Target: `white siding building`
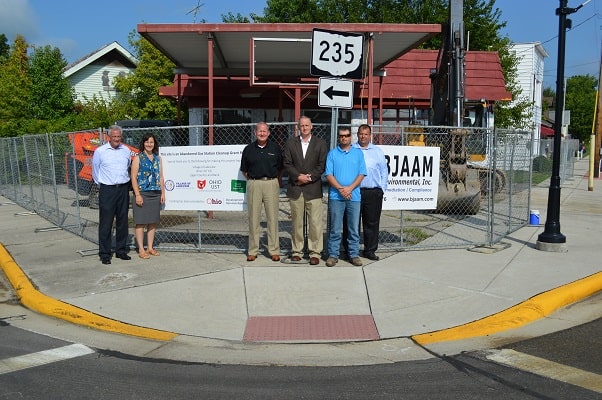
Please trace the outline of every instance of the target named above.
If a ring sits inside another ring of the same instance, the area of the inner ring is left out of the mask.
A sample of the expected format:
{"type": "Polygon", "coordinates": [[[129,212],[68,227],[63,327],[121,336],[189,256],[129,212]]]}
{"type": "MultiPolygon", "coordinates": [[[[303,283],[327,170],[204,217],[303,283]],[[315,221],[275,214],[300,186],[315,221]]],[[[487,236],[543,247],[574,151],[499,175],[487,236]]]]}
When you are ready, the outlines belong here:
{"type": "MultiPolygon", "coordinates": [[[[544,58],[549,55],[539,41],[531,43],[513,44],[511,48],[520,60],[517,69],[517,76],[519,85],[522,90],[521,98],[526,99],[532,103],[532,115],[528,130],[533,133],[533,144],[532,151],[533,156],[537,156],[540,152],[541,127],[543,103],[543,90],[544,58]]],[[[527,170],[530,166],[526,163],[523,167],[527,170]]],[[[524,138],[526,144],[531,138],[524,138]]],[[[518,148],[524,148],[524,146],[518,146],[518,148]]]]}
{"type": "Polygon", "coordinates": [[[518,67],[518,77],[519,85],[522,89],[522,97],[527,99],[533,103],[532,118],[532,123],[529,124],[534,133],[536,138],[540,138],[540,129],[542,117],[544,59],[548,54],[542,45],[538,42],[530,43],[514,44],[510,46],[520,60],[518,67]]]}
{"type": "Polygon", "coordinates": [[[113,42],[67,67],[63,74],[68,79],[75,91],[77,100],[84,102],[91,99],[95,96],[100,99],[109,100],[115,95],[115,89],[113,86],[113,77],[123,74],[128,74],[134,71],[137,63],[137,59],[117,42],[113,42]]]}

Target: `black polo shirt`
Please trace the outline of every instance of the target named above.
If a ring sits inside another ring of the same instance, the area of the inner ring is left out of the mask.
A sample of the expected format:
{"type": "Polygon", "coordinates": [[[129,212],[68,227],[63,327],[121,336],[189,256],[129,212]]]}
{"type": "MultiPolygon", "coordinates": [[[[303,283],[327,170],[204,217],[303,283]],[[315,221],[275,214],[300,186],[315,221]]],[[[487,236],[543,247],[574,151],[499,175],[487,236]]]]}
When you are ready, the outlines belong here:
{"type": "Polygon", "coordinates": [[[255,141],[244,148],[241,159],[241,165],[240,169],[243,173],[247,172],[249,179],[273,178],[277,178],[282,168],[282,155],[278,146],[275,142],[268,140],[265,146],[262,149],[255,141]]]}

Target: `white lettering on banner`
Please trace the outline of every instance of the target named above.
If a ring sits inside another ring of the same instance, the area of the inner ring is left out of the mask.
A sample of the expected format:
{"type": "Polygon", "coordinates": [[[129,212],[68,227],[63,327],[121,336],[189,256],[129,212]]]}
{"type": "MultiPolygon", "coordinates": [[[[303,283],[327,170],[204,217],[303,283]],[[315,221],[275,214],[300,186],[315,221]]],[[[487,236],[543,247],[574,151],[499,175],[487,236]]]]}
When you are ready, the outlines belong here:
{"type": "Polygon", "coordinates": [[[238,211],[243,211],[246,207],[246,180],[240,171],[240,161],[245,145],[223,145],[221,146],[179,146],[160,148],[164,173],[166,196],[165,210],[238,211]]]}
{"type": "Polygon", "coordinates": [[[379,146],[385,154],[388,170],[388,186],[383,198],[383,210],[416,210],[435,209],[437,204],[439,181],[439,167],[440,151],[439,147],[407,146],[384,146],[379,146]]]}

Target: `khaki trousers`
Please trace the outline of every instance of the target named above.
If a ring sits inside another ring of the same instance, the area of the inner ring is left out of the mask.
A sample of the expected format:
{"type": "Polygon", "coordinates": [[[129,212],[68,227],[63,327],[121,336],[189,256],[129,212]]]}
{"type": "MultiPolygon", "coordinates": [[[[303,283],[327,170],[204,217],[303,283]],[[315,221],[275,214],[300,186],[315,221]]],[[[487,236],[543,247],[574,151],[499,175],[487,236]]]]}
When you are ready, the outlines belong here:
{"type": "Polygon", "coordinates": [[[276,178],[271,180],[251,180],[247,181],[247,197],[249,228],[248,247],[248,255],[257,255],[259,251],[259,245],[261,234],[261,212],[263,207],[265,210],[267,225],[268,249],[270,255],[280,255],[278,218],[279,204],[279,183],[276,178]]]}
{"type": "Polygon", "coordinates": [[[303,225],[304,213],[307,213],[308,233],[308,248],[310,257],[315,257],[320,258],[323,248],[323,206],[321,198],[306,201],[302,193],[298,199],[289,199],[291,211],[292,229],[291,235],[292,239],[292,255],[302,257],[304,244],[303,225]]]}

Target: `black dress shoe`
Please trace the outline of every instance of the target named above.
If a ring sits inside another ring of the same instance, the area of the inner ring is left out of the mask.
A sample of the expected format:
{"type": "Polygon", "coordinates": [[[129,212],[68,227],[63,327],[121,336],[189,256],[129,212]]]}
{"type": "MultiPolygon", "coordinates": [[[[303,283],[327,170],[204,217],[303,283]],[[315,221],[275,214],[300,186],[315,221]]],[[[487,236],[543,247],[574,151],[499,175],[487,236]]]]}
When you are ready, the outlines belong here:
{"type": "Polygon", "coordinates": [[[378,256],[374,253],[370,252],[368,253],[364,253],[364,257],[368,259],[373,261],[377,261],[379,260],[379,256],[378,256]]]}
{"type": "Polygon", "coordinates": [[[130,256],[126,254],[116,254],[115,257],[120,259],[123,260],[131,260],[131,256],[130,256]]]}
{"type": "Polygon", "coordinates": [[[109,259],[101,259],[102,264],[106,265],[111,264],[111,260],[109,259]]]}

